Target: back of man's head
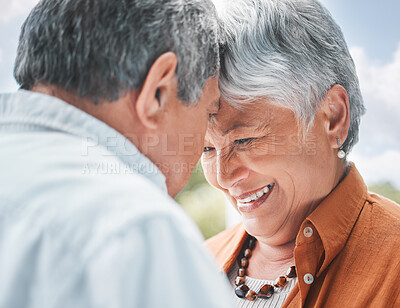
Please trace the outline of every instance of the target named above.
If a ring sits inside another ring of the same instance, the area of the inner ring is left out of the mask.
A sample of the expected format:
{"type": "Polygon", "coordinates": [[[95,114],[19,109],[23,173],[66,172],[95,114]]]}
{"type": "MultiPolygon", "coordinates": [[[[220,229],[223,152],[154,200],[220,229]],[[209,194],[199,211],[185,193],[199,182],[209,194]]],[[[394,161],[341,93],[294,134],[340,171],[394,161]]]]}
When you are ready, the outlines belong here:
{"type": "Polygon", "coordinates": [[[22,88],[29,90],[39,84],[55,86],[65,91],[94,102],[105,101],[110,102],[133,90],[141,87],[152,64],[163,53],[171,51],[177,55],[178,61],[177,71],[179,99],[189,104],[196,103],[208,78],[216,75],[219,62],[214,8],[209,0],[122,0],[118,1],[102,0],[42,0],[33,10],[23,25],[19,43],[14,71],[15,78],[22,88]]]}

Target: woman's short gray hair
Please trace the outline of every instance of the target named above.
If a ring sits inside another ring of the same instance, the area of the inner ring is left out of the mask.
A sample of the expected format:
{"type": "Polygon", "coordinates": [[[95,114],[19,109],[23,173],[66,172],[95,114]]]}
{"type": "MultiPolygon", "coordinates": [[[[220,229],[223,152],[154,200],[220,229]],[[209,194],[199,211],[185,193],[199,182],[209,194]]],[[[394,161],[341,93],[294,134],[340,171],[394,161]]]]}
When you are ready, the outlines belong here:
{"type": "Polygon", "coordinates": [[[174,52],[178,57],[177,75],[179,86],[178,97],[186,103],[197,103],[208,78],[216,76],[219,65],[219,54],[215,8],[210,0],[89,0],[41,0],[32,11],[22,27],[14,70],[14,76],[23,89],[30,89],[37,84],[41,83],[59,86],[65,90],[97,102],[98,100],[113,101],[125,93],[138,88],[142,85],[151,66],[160,55],[169,51],[174,52]]]}
{"type": "Polygon", "coordinates": [[[350,102],[350,126],[347,138],[343,146],[345,151],[349,152],[358,139],[360,117],[365,111],[354,64],[340,28],[335,22],[330,14],[318,1],[312,0],[229,0],[227,8],[216,3],[220,25],[221,62],[220,83],[221,94],[228,102],[238,105],[258,99],[265,98],[277,105],[290,108],[303,125],[305,130],[311,127],[315,115],[328,90],[335,84],[343,86],[347,91],[350,102]]]}

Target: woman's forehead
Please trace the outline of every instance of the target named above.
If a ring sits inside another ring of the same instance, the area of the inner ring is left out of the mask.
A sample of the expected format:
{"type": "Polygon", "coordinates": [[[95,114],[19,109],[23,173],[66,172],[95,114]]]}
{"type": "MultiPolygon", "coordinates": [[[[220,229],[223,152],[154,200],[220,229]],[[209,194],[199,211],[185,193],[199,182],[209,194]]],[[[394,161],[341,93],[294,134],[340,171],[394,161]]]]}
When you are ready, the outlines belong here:
{"type": "Polygon", "coordinates": [[[291,116],[292,112],[291,110],[273,105],[269,103],[261,101],[262,102],[257,101],[245,104],[239,108],[221,99],[221,107],[218,113],[210,124],[210,128],[220,130],[221,134],[225,135],[237,129],[253,128],[264,127],[275,122],[287,122],[288,119],[292,120],[293,116],[291,116]]]}
{"type": "Polygon", "coordinates": [[[288,130],[292,132],[297,125],[296,119],[292,111],[286,108],[281,107],[265,102],[256,102],[248,103],[242,108],[238,108],[223,100],[222,101],[220,110],[210,123],[208,129],[206,138],[208,141],[222,138],[225,139],[231,136],[245,134],[255,135],[260,133],[270,134],[276,132],[284,133],[288,130]]]}
{"type": "Polygon", "coordinates": [[[265,105],[261,103],[257,102],[247,103],[239,107],[232,104],[224,100],[221,100],[221,104],[220,109],[217,116],[216,115],[217,124],[221,126],[226,124],[240,126],[244,125],[249,124],[249,120],[258,118],[262,116],[262,114],[266,115],[265,105]]]}

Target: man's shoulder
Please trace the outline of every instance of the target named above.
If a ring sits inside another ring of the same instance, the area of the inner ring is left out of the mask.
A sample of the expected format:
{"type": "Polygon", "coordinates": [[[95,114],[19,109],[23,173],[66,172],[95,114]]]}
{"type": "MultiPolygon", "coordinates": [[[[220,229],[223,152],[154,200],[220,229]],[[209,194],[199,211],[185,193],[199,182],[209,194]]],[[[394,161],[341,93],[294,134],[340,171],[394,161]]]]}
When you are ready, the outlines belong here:
{"type": "MultiPolygon", "coordinates": [[[[138,295],[133,290],[145,289],[145,296],[151,295],[150,290],[161,285],[160,278],[166,273],[174,285],[191,279],[196,276],[196,286],[211,285],[205,278],[199,282],[198,267],[212,280],[211,286],[216,286],[217,279],[211,259],[203,250],[200,233],[183,211],[167,194],[139,174],[125,177],[113,178],[118,181],[116,187],[99,186],[99,180],[92,183],[98,185],[98,192],[94,191],[95,185],[87,192],[88,197],[74,193],[65,196],[57,203],[45,202],[46,196],[41,200],[47,204],[34,204],[35,210],[22,212],[3,226],[0,237],[6,258],[0,259],[0,268],[10,267],[3,278],[15,282],[16,287],[21,284],[24,278],[28,277],[38,289],[46,287],[36,278],[35,273],[39,272],[55,285],[64,283],[63,279],[68,278],[68,287],[79,286],[77,293],[84,297],[89,291],[80,289],[83,282],[89,284],[95,295],[96,302],[102,299],[119,300],[115,295],[127,291],[123,295],[127,298],[138,295]],[[32,266],[31,261],[40,258],[47,261],[32,266]],[[122,286],[132,286],[131,292],[122,286]],[[17,260],[11,264],[4,259],[17,260]]],[[[107,184],[113,183],[111,178],[107,184]]],[[[159,304],[163,301],[157,300],[159,304]]]]}
{"type": "Polygon", "coordinates": [[[240,251],[243,244],[247,237],[247,234],[244,228],[242,222],[222,232],[208,240],[206,243],[207,248],[211,251],[221,269],[226,272],[230,269],[233,263],[240,251]]]}
{"type": "Polygon", "coordinates": [[[194,224],[170,196],[142,175],[137,174],[122,176],[116,175],[103,179],[94,179],[85,185],[95,195],[82,198],[77,206],[73,206],[65,217],[60,212],[60,215],[55,214],[56,219],[61,227],[68,221],[76,225],[76,230],[70,230],[75,234],[83,234],[86,238],[84,246],[95,245],[89,250],[94,251],[108,245],[114,239],[121,239],[128,233],[132,231],[138,236],[156,241],[155,234],[180,234],[187,239],[200,241],[201,236],[194,224]],[[96,185],[98,190],[96,193],[96,185]]]}
{"type": "MultiPolygon", "coordinates": [[[[174,200],[144,176],[137,174],[122,176],[115,175],[87,179],[74,183],[72,179],[67,178],[64,184],[69,189],[53,188],[46,193],[34,196],[31,200],[22,200],[0,193],[0,216],[7,217],[7,224],[2,225],[4,232],[0,232],[0,240],[11,239],[14,235],[13,242],[17,242],[28,251],[38,242],[46,241],[48,247],[62,246],[64,250],[69,252],[69,258],[74,258],[83,264],[88,260],[114,249],[116,244],[123,252],[123,246],[134,248],[152,247],[174,238],[186,247],[190,243],[195,246],[201,247],[202,239],[201,234],[194,224],[174,200]]],[[[48,258],[59,254],[51,249],[47,249],[46,253],[48,258]]],[[[32,256],[24,254],[18,257],[24,258],[32,256]]]]}
{"type": "Polygon", "coordinates": [[[117,237],[130,228],[136,232],[145,232],[146,226],[157,221],[173,232],[182,232],[188,238],[201,238],[193,223],[171,197],[160,187],[144,175],[137,172],[103,147],[97,147],[88,154],[82,153],[81,138],[65,134],[55,132],[51,133],[39,133],[31,139],[28,147],[30,151],[22,152],[18,150],[18,142],[27,137],[21,134],[17,142],[6,139],[13,145],[14,151],[5,151],[1,156],[7,156],[9,160],[3,160],[0,165],[5,167],[0,175],[0,216],[7,216],[15,223],[8,226],[13,230],[17,225],[31,230],[34,235],[36,230],[39,236],[48,234],[51,238],[57,238],[73,251],[84,252],[87,246],[91,252],[113,242],[109,240],[117,237]]]}

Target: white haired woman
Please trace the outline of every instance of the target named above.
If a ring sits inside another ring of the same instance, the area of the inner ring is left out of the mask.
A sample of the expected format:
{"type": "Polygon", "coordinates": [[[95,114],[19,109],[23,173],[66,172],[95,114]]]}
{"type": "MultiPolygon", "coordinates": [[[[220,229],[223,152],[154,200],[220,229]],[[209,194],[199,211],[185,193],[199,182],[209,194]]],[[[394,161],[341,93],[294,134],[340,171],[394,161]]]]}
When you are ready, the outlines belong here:
{"type": "Polygon", "coordinates": [[[210,239],[207,244],[228,276],[239,307],[400,307],[400,208],[396,203],[369,192],[354,164],[347,161],[346,156],[357,141],[360,117],[365,112],[354,65],[340,29],[327,11],[319,2],[312,0],[231,0],[227,8],[219,6],[222,51],[220,81],[222,99],[220,112],[215,115],[207,133],[202,162],[206,177],[212,185],[222,190],[242,217],[242,223],[210,239]]]}

